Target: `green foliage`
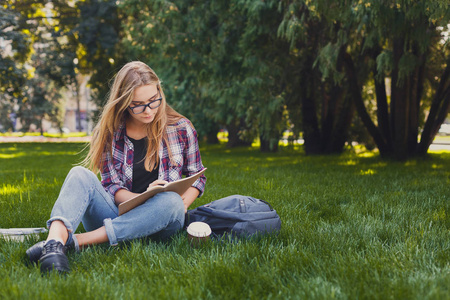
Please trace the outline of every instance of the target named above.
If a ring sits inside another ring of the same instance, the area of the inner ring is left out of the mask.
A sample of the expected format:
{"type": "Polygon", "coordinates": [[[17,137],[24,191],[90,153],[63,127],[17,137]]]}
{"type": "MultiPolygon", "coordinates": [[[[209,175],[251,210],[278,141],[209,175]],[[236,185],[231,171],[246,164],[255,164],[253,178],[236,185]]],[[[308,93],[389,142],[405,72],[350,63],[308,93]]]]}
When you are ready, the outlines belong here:
{"type": "MultiPolygon", "coordinates": [[[[192,120],[201,136],[215,137],[218,130],[225,127],[230,133],[230,140],[249,142],[259,135],[262,149],[274,151],[282,132],[289,127],[296,135],[303,131],[306,153],[341,153],[347,139],[352,135],[350,123],[362,122],[384,156],[401,158],[410,155],[425,154],[432,139],[448,113],[449,69],[449,49],[442,39],[442,30],[450,21],[450,13],[447,1],[384,1],[359,0],[345,1],[315,0],[251,1],[247,0],[217,1],[146,0],[28,1],[8,0],[0,9],[0,29],[0,36],[12,44],[12,55],[2,55],[0,62],[0,85],[2,116],[7,116],[15,105],[21,105],[36,96],[27,93],[38,89],[24,89],[29,78],[34,76],[50,85],[70,87],[75,93],[80,84],[80,73],[88,77],[94,100],[101,108],[109,87],[108,81],[126,61],[141,60],[149,64],[163,80],[169,103],[192,120]],[[365,86],[375,86],[376,97],[363,99],[365,86]],[[37,70],[25,72],[25,62],[37,70]],[[353,120],[355,108],[362,120],[353,120]],[[386,87],[384,81],[389,81],[392,86],[386,87]]],[[[2,118],[3,128],[12,127],[7,119],[2,118]]],[[[56,106],[49,93],[45,103],[56,106]]]]}
{"type": "Polygon", "coordinates": [[[119,6],[126,14],[134,17],[127,20],[126,30],[129,34],[123,42],[131,56],[149,63],[166,83],[165,88],[174,106],[200,126],[200,133],[206,133],[212,129],[217,132],[218,126],[237,127],[241,135],[253,140],[255,131],[265,138],[279,138],[285,120],[281,119],[283,108],[283,97],[278,78],[282,76],[282,68],[278,62],[283,56],[283,43],[275,38],[278,24],[276,6],[276,1],[257,2],[251,1],[221,1],[207,2],[185,1],[123,1],[119,6]],[[144,44],[137,41],[152,41],[144,44]],[[141,10],[146,12],[137,14],[141,10]]]}
{"type": "MultiPolygon", "coordinates": [[[[6,96],[1,98],[2,107],[9,109],[8,114],[12,112],[12,105],[7,106],[7,102],[15,104],[18,108],[26,129],[36,119],[41,119],[43,110],[47,118],[56,123],[60,128],[61,103],[64,99],[59,94],[54,92],[55,88],[69,88],[78,96],[81,83],[80,74],[89,75],[91,87],[95,94],[94,101],[99,105],[103,104],[108,88],[108,81],[117,68],[114,64],[121,64],[124,60],[121,55],[121,48],[117,46],[120,38],[120,24],[116,1],[106,0],[75,1],[71,2],[57,0],[53,1],[18,1],[10,0],[0,7],[0,35],[4,40],[7,47],[11,47],[11,53],[3,58],[3,51],[0,63],[0,92],[6,96]],[[45,82],[46,89],[45,93],[35,93],[41,88],[33,86],[37,82],[45,82]],[[32,101],[43,104],[42,108],[32,105],[35,109],[30,110],[30,105],[32,101]],[[33,100],[41,98],[38,102],[33,100]]],[[[11,127],[7,119],[3,119],[3,128],[11,127]]]]}
{"type": "MultiPolygon", "coordinates": [[[[450,231],[450,174],[448,168],[450,157],[448,153],[432,153],[428,158],[401,162],[386,161],[371,153],[324,156],[306,156],[297,149],[280,149],[279,154],[261,153],[255,148],[228,149],[222,146],[201,146],[203,163],[208,167],[206,193],[195,202],[194,207],[231,194],[249,195],[269,201],[281,216],[282,230],[278,236],[266,236],[251,240],[213,242],[198,248],[191,248],[183,231],[170,242],[161,243],[139,240],[113,247],[106,245],[91,247],[80,253],[69,253],[69,259],[72,271],[68,276],[41,276],[38,267],[27,267],[23,262],[23,254],[37,239],[30,239],[23,243],[0,240],[0,285],[4,299],[56,298],[69,299],[127,298],[138,299],[232,299],[253,298],[352,299],[357,298],[386,299],[393,298],[422,299],[448,299],[450,231]]],[[[44,226],[67,172],[82,158],[83,143],[39,144],[5,144],[0,144],[0,228],[44,226]]]]}
{"type": "Polygon", "coordinates": [[[1,112],[0,125],[3,130],[8,130],[13,126],[9,116],[13,111],[13,107],[15,103],[19,103],[24,98],[21,90],[26,81],[27,75],[27,71],[23,65],[30,53],[29,42],[28,38],[31,33],[32,27],[26,24],[24,19],[29,10],[17,10],[15,5],[21,5],[13,1],[8,1],[0,6],[0,33],[1,47],[5,47],[0,52],[0,106],[1,112]]]}
{"type": "Polygon", "coordinates": [[[393,60],[392,51],[388,50],[384,50],[378,55],[376,59],[377,65],[377,79],[380,80],[384,80],[384,79],[388,73],[389,75],[392,70],[393,64],[393,60]]]}
{"type": "Polygon", "coordinates": [[[125,33],[122,29],[123,23],[125,16],[120,13],[117,8],[117,1],[113,0],[90,0],[88,1],[77,1],[77,8],[79,11],[72,33],[76,36],[76,52],[79,63],[78,67],[81,73],[90,76],[89,83],[90,87],[94,94],[93,101],[101,108],[106,101],[106,97],[109,90],[109,81],[122,65],[131,59],[125,56],[123,49],[119,42],[125,33]]]}
{"type": "Polygon", "coordinates": [[[331,79],[334,82],[338,84],[341,83],[344,78],[344,74],[338,71],[338,60],[340,52],[340,45],[329,43],[321,49],[319,54],[318,54],[316,62],[312,67],[317,67],[320,71],[322,75],[323,80],[331,79]]]}
{"type": "Polygon", "coordinates": [[[63,53],[57,53],[62,47],[50,39],[46,26],[55,26],[46,21],[46,16],[43,11],[44,3],[40,2],[36,3],[27,1],[7,1],[5,5],[0,8],[2,17],[6,14],[7,18],[1,18],[4,31],[1,31],[5,49],[10,51],[1,52],[8,56],[2,57],[0,69],[6,72],[0,72],[1,87],[0,92],[6,97],[1,97],[4,118],[2,120],[4,129],[14,129],[8,116],[15,114],[20,117],[24,130],[28,129],[31,124],[35,124],[42,130],[41,122],[45,117],[58,124],[61,124],[61,113],[56,112],[61,109],[60,104],[62,99],[58,89],[65,85],[65,73],[59,71],[62,59],[63,53]]]}

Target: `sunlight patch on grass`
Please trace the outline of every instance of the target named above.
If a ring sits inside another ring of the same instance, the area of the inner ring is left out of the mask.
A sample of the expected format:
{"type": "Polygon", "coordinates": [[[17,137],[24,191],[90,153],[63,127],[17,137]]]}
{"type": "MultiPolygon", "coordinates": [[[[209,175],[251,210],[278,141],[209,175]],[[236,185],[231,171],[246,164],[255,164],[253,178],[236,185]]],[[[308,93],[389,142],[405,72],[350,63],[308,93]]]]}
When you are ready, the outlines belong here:
{"type": "Polygon", "coordinates": [[[339,165],[344,165],[353,166],[357,164],[357,161],[355,160],[349,160],[339,163],[339,165]]]}
{"type": "Polygon", "coordinates": [[[358,157],[375,157],[373,156],[377,155],[379,154],[375,151],[366,151],[358,153],[357,152],[358,157]]]}
{"type": "Polygon", "coordinates": [[[22,157],[26,155],[26,153],[22,152],[17,152],[19,153],[5,154],[0,153],[0,159],[8,159],[22,157]]]}
{"type": "Polygon", "coordinates": [[[50,151],[42,151],[41,154],[43,156],[47,156],[64,155],[75,155],[79,154],[79,152],[69,151],[52,152],[50,151]]]}
{"type": "Polygon", "coordinates": [[[439,154],[449,154],[449,150],[428,150],[428,153],[439,154]]]}
{"type": "Polygon", "coordinates": [[[433,212],[433,220],[436,221],[445,221],[447,218],[448,217],[444,208],[440,208],[440,209],[433,212]]]}
{"type": "Polygon", "coordinates": [[[360,173],[362,175],[373,175],[377,172],[376,171],[372,169],[367,169],[369,170],[361,170],[360,173]]]}
{"type": "MultiPolygon", "coordinates": [[[[83,137],[87,136],[86,132],[81,132],[61,133],[50,133],[44,132],[42,136],[47,137],[83,137]]],[[[25,132],[27,133],[21,132],[8,132],[4,133],[0,133],[0,136],[11,137],[17,137],[32,136],[34,137],[41,136],[41,132],[25,132]]]]}
{"type": "Polygon", "coordinates": [[[8,195],[15,194],[19,193],[20,189],[15,186],[8,184],[6,186],[4,183],[2,188],[0,188],[0,195],[8,195]]]}

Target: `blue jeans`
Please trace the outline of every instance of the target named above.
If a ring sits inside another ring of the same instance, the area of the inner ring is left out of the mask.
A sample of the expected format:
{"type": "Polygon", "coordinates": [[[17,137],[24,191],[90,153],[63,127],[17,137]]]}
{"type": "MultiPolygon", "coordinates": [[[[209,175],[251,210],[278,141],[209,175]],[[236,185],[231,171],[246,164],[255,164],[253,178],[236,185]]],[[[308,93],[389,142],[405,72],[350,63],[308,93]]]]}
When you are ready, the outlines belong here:
{"type": "MultiPolygon", "coordinates": [[[[78,166],[71,169],[65,180],[51,213],[51,217],[47,222],[47,228],[55,220],[63,221],[69,232],[69,238],[74,238],[73,233],[82,221],[85,231],[92,231],[104,225],[110,244],[115,246],[119,242],[148,236],[159,239],[166,239],[175,233],[183,227],[185,215],[183,201],[177,193],[171,192],[159,193],[141,205],[122,215],[118,216],[118,209],[113,200],[106,192],[95,174],[86,168],[78,166]]],[[[77,248],[79,243],[74,239],[77,248]]]]}

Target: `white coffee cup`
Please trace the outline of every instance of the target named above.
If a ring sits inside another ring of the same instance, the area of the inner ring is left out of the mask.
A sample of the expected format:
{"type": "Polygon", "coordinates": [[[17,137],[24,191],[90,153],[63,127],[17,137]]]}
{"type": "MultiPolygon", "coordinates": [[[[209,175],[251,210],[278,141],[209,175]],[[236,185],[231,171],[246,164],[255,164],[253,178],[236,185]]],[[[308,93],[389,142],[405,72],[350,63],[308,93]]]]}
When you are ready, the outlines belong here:
{"type": "Polygon", "coordinates": [[[209,240],[212,232],[210,227],[207,223],[201,222],[192,222],[187,228],[188,237],[192,245],[198,245],[204,242],[209,240]]]}

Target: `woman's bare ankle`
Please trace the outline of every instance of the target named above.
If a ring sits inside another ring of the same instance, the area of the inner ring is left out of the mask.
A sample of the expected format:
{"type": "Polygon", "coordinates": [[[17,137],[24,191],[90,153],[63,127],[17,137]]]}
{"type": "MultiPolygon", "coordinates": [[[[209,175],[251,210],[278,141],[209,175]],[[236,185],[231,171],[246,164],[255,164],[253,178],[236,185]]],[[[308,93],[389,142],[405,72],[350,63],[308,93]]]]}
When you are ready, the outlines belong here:
{"type": "Polygon", "coordinates": [[[51,240],[60,241],[64,246],[67,241],[68,237],[68,231],[66,227],[63,222],[59,220],[56,220],[51,223],[48,236],[47,241],[51,240]]]}

